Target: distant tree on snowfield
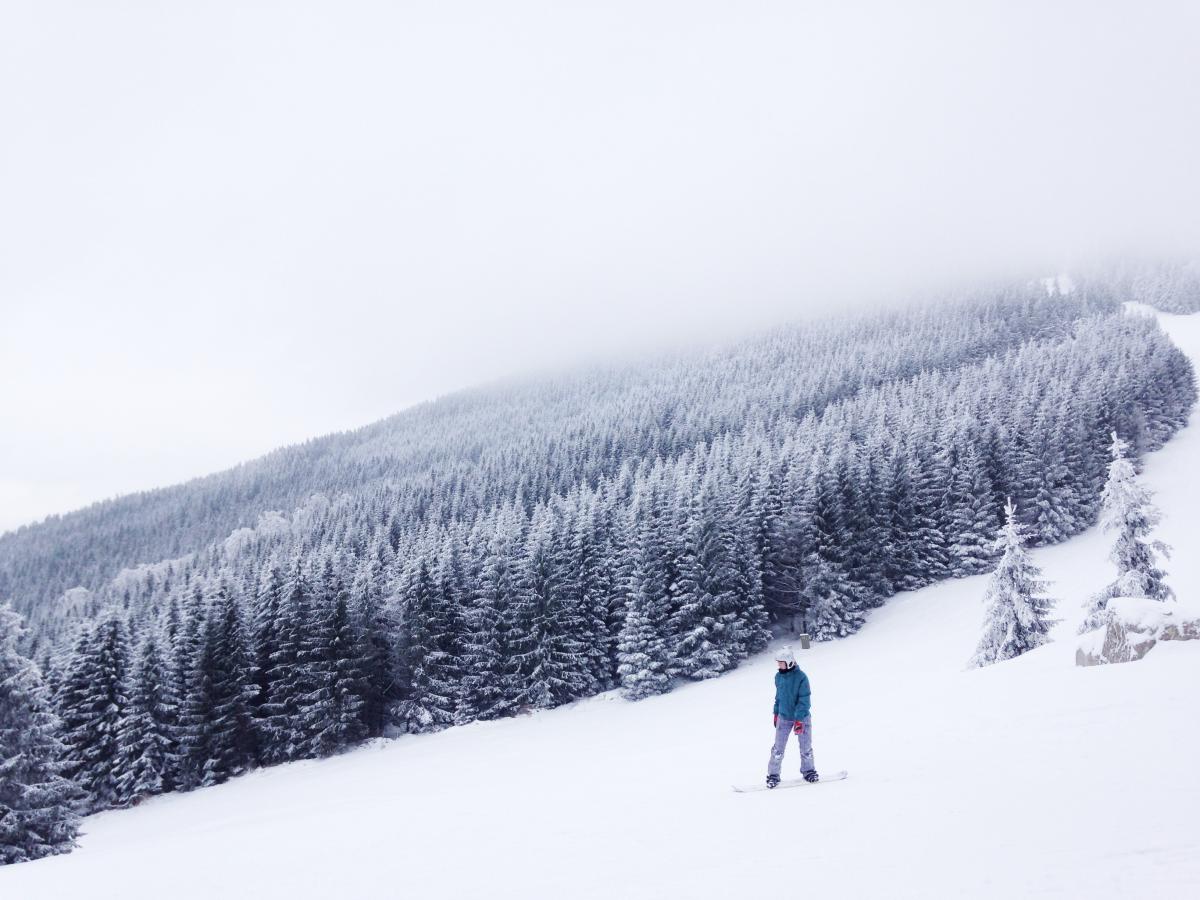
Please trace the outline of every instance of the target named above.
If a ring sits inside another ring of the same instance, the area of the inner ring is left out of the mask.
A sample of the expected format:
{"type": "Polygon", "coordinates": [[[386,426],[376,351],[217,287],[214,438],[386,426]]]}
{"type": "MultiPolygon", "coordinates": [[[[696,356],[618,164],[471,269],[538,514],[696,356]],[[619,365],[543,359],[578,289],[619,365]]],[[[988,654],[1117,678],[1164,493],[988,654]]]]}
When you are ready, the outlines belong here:
{"type": "Polygon", "coordinates": [[[1116,531],[1118,536],[1109,558],[1117,565],[1118,574],[1115,580],[1091,599],[1081,633],[1103,625],[1109,600],[1118,597],[1142,597],[1162,601],[1173,598],[1174,592],[1165,582],[1165,572],[1156,566],[1155,553],[1169,556],[1170,548],[1161,541],[1146,541],[1147,536],[1161,520],[1161,514],[1151,501],[1151,492],[1138,482],[1133,462],[1127,456],[1128,445],[1114,431],[1110,448],[1112,460],[1109,466],[1107,482],[1101,496],[1101,524],[1105,531],[1116,531]]]}
{"type": "Polygon", "coordinates": [[[971,661],[972,666],[979,667],[1013,658],[1048,642],[1048,631],[1055,622],[1048,616],[1055,602],[1043,595],[1047,585],[1026,549],[1014,506],[1010,499],[1005,508],[1006,520],[996,545],[1003,553],[993,574],[985,596],[986,611],[982,638],[971,661]]]}

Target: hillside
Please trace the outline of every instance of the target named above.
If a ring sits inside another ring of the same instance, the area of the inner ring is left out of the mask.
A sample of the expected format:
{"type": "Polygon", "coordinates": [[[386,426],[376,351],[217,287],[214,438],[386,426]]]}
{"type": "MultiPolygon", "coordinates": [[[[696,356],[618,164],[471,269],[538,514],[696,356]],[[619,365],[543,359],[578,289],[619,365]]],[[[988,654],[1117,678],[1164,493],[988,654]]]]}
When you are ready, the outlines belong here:
{"type": "Polygon", "coordinates": [[[314,494],[347,499],[342,512],[367,542],[382,525],[392,535],[428,524],[467,520],[519,498],[527,506],[616,477],[622,469],[676,458],[722,437],[755,430],[775,435],[839,402],[922,373],[952,370],[1009,352],[1028,342],[1061,339],[1080,318],[1116,310],[1118,296],[1107,282],[1095,282],[1069,296],[1047,297],[1040,285],[1009,285],[924,303],[897,311],[801,323],[707,351],[547,377],[508,381],[446,396],[356,431],[323,436],[188,483],[118,498],[0,535],[0,596],[28,615],[73,587],[99,590],[124,568],[192,555],[276,510],[290,515],[314,494]]]}
{"type": "MultiPolygon", "coordinates": [[[[782,890],[822,897],[1196,896],[1200,888],[1200,772],[1195,763],[1200,726],[1193,714],[1200,642],[1163,644],[1137,664],[1081,669],[1072,664],[1084,597],[1109,579],[1108,538],[1092,530],[1061,545],[1036,550],[1064,618],[1051,645],[985,670],[963,671],[979,632],[983,577],[961,578],[892,597],[854,636],[814,646],[800,658],[813,684],[817,768],[851,770],[847,782],[770,794],[734,795],[728,783],[762,778],[768,748],[772,663],[764,653],[722,677],[631,705],[611,692],[553,710],[370,745],[336,758],[265,769],[195,794],[152,798],[137,809],[88,818],[81,848],[71,855],[0,869],[0,895],[28,900],[83,896],[102,900],[228,896],[283,898],[378,896],[632,898],[770,896],[782,890]]],[[[1200,614],[1200,560],[1193,551],[1200,491],[1192,470],[1200,452],[1200,424],[1192,423],[1146,460],[1144,476],[1165,515],[1160,536],[1178,549],[1167,570],[1183,606],[1200,614]]],[[[1159,316],[1175,344],[1200,361],[1200,318],[1159,316]]]]}

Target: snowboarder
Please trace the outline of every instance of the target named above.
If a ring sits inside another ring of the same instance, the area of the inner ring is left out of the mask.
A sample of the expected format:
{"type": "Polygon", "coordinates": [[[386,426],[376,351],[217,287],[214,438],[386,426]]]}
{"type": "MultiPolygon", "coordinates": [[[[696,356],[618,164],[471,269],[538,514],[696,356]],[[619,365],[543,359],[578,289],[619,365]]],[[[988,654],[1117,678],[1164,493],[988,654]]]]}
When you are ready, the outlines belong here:
{"type": "Polygon", "coordinates": [[[780,782],[781,766],[789,735],[797,735],[801,760],[801,774],[807,782],[816,782],[818,778],[813,759],[810,705],[810,688],[807,675],[797,666],[792,648],[784,646],[775,656],[778,670],[775,676],[776,692],[773,715],[775,738],[770,757],[766,783],[768,788],[775,788],[780,782]]]}

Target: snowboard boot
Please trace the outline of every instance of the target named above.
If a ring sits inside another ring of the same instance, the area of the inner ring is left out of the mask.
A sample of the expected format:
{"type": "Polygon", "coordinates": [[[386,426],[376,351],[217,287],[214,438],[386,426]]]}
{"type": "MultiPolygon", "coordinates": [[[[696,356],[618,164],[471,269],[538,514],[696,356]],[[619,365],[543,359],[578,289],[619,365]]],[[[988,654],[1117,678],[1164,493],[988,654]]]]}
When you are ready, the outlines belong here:
{"type": "Polygon", "coordinates": [[[766,785],[768,789],[772,789],[776,787],[780,782],[780,776],[776,775],[768,775],[766,779],[766,785]]]}
{"type": "Polygon", "coordinates": [[[818,773],[814,770],[802,773],[804,778],[806,782],[811,783],[816,783],[819,779],[818,773]]]}

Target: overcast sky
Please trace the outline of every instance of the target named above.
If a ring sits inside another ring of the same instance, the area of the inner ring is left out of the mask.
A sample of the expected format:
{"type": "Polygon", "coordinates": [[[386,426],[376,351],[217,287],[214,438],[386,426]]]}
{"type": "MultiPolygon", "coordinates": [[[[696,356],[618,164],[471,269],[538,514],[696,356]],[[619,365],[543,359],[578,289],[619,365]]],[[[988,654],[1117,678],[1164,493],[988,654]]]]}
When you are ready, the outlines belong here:
{"type": "Polygon", "coordinates": [[[3,0],[0,24],[0,530],[110,496],[200,476],[310,436],[365,424],[426,398],[512,372],[724,333],[949,278],[1062,266],[1113,250],[1195,251],[1200,244],[1200,13],[1191,2],[782,2],[678,0],[470,0],[193,3],[3,0]]]}

